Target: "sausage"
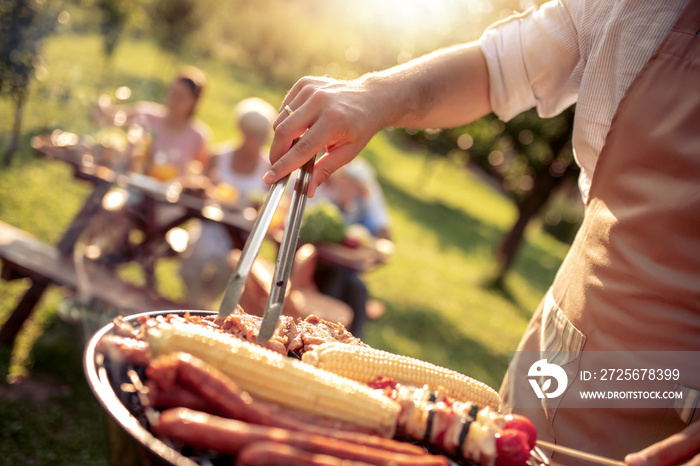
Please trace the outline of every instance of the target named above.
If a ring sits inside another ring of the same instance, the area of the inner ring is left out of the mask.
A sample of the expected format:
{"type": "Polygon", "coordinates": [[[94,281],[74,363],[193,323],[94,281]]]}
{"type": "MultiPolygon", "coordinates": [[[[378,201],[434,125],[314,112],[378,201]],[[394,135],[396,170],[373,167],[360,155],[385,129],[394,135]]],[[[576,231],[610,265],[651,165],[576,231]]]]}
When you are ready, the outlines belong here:
{"type": "Polygon", "coordinates": [[[446,458],[429,454],[413,455],[393,452],[384,449],[357,444],[322,435],[251,424],[231,419],[227,419],[184,408],[174,408],[162,412],[158,423],[153,424],[154,431],[158,434],[176,441],[227,454],[237,454],[247,445],[261,441],[281,443],[312,453],[333,456],[346,460],[360,461],[377,465],[384,465],[390,462],[397,466],[448,466],[446,458]]]}
{"type": "Polygon", "coordinates": [[[129,337],[108,334],[103,336],[98,342],[96,349],[99,352],[104,354],[110,359],[114,361],[124,361],[139,366],[145,366],[151,359],[150,346],[147,342],[129,337]]]}
{"type": "Polygon", "coordinates": [[[367,463],[345,460],[331,456],[311,453],[288,445],[271,442],[256,442],[240,451],[237,457],[237,464],[241,466],[371,466],[367,463]]]}
{"type": "Polygon", "coordinates": [[[212,413],[216,412],[205,400],[186,388],[179,385],[175,384],[165,390],[161,388],[154,381],[150,380],[144,384],[147,388],[146,399],[148,403],[148,407],[162,408],[185,407],[192,409],[212,413]]]}
{"type": "MultiPolygon", "coordinates": [[[[252,399],[248,394],[240,389],[231,378],[214,367],[187,353],[172,353],[155,359],[148,367],[146,373],[150,380],[155,382],[164,392],[179,383],[203,399],[212,408],[208,409],[183,404],[179,406],[192,408],[251,423],[328,435],[329,431],[334,432],[329,436],[362,445],[367,445],[405,454],[422,454],[426,451],[419,446],[397,441],[360,431],[350,431],[358,428],[339,421],[323,419],[252,399]]],[[[179,405],[162,405],[164,407],[174,407],[179,405]]]]}
{"type": "Polygon", "coordinates": [[[339,430],[332,432],[326,431],[326,435],[335,439],[346,441],[352,443],[374,447],[393,452],[411,455],[419,455],[426,454],[426,450],[421,446],[376,435],[371,435],[360,432],[355,432],[339,430]]]}
{"type": "Polygon", "coordinates": [[[224,416],[244,420],[249,420],[258,416],[262,421],[270,414],[254,406],[250,406],[251,402],[250,396],[239,388],[230,378],[217,369],[201,360],[187,353],[172,353],[160,357],[150,363],[146,370],[146,374],[149,379],[155,381],[158,386],[167,390],[177,382],[205,400],[224,416]]]}

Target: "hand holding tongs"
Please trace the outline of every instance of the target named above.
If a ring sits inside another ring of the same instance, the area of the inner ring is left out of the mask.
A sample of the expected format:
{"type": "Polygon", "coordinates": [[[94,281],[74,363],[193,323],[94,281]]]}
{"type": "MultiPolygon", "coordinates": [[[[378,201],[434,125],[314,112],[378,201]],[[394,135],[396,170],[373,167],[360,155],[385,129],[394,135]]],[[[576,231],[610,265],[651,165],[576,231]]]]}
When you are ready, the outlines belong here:
{"type": "MultiPolygon", "coordinates": [[[[316,156],[313,156],[301,169],[293,193],[289,210],[274,271],[272,285],[257,340],[262,343],[268,341],[275,331],[283,308],[286,289],[293,263],[308,192],[316,156]]],[[[289,176],[277,182],[271,187],[242,252],[221,304],[219,312],[220,319],[228,316],[236,307],[240,299],[246,281],[253,264],[259,252],[272,219],[281,199],[288,181],[289,176]]]]}

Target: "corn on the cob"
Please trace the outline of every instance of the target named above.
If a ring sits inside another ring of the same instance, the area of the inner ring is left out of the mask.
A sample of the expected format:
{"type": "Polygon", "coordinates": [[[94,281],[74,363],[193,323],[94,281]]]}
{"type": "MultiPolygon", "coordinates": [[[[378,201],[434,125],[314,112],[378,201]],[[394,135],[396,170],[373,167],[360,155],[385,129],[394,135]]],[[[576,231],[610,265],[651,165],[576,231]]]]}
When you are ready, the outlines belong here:
{"type": "Polygon", "coordinates": [[[486,384],[452,370],[423,361],[405,356],[395,354],[369,347],[359,347],[336,343],[327,343],[303,354],[302,360],[314,366],[366,384],[380,376],[392,377],[401,383],[419,386],[427,385],[434,390],[441,386],[454,401],[471,401],[480,406],[488,406],[497,411],[500,407],[500,398],[497,392],[486,384]]]}
{"type": "Polygon", "coordinates": [[[367,427],[389,437],[394,435],[400,408],[399,404],[376,391],[355,381],[314,367],[296,359],[290,358],[262,347],[203,326],[173,321],[148,328],[146,334],[155,355],[179,351],[187,352],[213,365],[233,379],[241,388],[257,398],[273,402],[308,413],[329,417],[367,427]]]}

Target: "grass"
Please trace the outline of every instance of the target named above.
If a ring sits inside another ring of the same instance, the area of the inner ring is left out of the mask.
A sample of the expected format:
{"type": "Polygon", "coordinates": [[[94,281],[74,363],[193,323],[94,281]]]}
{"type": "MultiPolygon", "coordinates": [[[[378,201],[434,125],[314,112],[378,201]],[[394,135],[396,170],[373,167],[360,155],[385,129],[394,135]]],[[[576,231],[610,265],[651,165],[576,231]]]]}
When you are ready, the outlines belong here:
{"type": "MultiPolygon", "coordinates": [[[[508,351],[514,350],[530,316],[553,277],[568,247],[542,232],[536,225],[528,230],[521,252],[502,290],[488,286],[494,270],[492,250],[516,218],[513,205],[480,178],[449,159],[432,159],[425,153],[406,150],[394,144],[388,131],[376,135],[363,154],[376,168],[390,207],[396,252],[391,261],[364,276],[373,297],[387,304],[386,315],[368,324],[365,339],[370,345],[423,359],[460,371],[497,387],[505,371],[508,351]]],[[[36,158],[28,145],[31,136],[57,128],[83,133],[96,132],[85,116],[98,95],[125,84],[132,88],[134,98],[160,100],[167,81],[182,63],[161,54],[147,42],[126,41],[108,67],[101,62],[99,37],[65,34],[51,38],[47,45],[44,63],[49,73],[44,81],[36,84],[26,112],[22,149],[12,166],[0,172],[0,218],[55,244],[79,208],[89,188],[74,179],[65,164],[36,158]]],[[[62,321],[56,313],[64,298],[59,290],[52,289],[44,297],[13,348],[0,349],[0,371],[9,383],[23,376],[36,385],[0,383],[0,464],[106,464],[108,456],[105,425],[100,409],[85,384],[80,361],[83,340],[92,329],[62,321]]],[[[278,105],[286,89],[269,89],[252,76],[243,76],[218,63],[200,61],[195,63],[207,71],[211,80],[198,115],[210,125],[215,142],[236,136],[231,120],[231,110],[237,101],[256,94],[278,105]]],[[[7,317],[28,284],[22,281],[0,283],[0,325],[7,317]]],[[[157,271],[164,291],[172,296],[182,292],[173,261],[166,261],[157,271]]],[[[6,142],[12,114],[7,101],[0,101],[0,147],[6,142]]]]}

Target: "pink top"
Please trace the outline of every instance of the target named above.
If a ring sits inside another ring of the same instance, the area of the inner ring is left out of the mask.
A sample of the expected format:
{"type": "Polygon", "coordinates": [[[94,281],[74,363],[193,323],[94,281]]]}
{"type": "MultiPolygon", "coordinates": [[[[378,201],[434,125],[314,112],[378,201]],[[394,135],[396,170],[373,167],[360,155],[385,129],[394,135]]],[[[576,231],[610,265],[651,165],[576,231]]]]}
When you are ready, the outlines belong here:
{"type": "Polygon", "coordinates": [[[166,126],[165,121],[166,109],[161,105],[150,102],[142,102],[138,108],[140,117],[138,121],[152,137],[151,152],[155,163],[167,161],[179,167],[181,177],[186,174],[187,166],[189,162],[197,158],[197,156],[205,151],[209,138],[209,130],[206,125],[195,120],[190,120],[189,124],[182,129],[174,130],[166,126]]]}

